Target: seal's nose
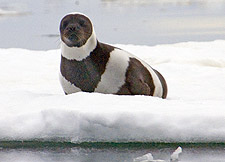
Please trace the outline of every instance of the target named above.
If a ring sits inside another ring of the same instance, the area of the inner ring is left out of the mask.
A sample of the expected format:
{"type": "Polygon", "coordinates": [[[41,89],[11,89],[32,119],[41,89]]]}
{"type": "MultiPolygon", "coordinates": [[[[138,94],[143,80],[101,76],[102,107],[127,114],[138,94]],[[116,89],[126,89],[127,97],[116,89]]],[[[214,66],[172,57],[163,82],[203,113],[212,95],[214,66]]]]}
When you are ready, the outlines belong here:
{"type": "Polygon", "coordinates": [[[78,41],[79,38],[78,37],[76,34],[73,34],[69,35],[68,39],[71,41],[78,41]]]}

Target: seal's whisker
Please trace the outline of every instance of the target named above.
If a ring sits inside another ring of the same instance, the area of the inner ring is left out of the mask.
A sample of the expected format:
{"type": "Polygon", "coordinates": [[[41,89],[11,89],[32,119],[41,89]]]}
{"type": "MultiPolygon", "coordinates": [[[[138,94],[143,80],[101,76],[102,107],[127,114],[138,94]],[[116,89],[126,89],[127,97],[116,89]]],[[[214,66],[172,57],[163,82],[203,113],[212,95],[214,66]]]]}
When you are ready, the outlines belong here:
{"type": "Polygon", "coordinates": [[[59,38],[55,40],[55,43],[57,43],[57,48],[60,48],[61,43],[61,39],[59,38]]]}

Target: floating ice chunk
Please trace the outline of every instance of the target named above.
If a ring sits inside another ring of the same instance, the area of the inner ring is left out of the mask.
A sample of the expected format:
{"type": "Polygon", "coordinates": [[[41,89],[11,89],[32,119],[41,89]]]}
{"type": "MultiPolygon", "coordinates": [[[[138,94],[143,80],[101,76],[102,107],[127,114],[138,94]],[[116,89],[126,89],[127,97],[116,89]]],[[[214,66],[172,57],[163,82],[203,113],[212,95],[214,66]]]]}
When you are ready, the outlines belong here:
{"type": "MultiPolygon", "coordinates": [[[[154,159],[151,153],[149,153],[144,155],[139,157],[138,157],[133,160],[135,162],[167,162],[164,160],[159,160],[161,159],[155,160],[154,159]]],[[[180,152],[181,153],[182,153],[182,149],[183,148],[179,147],[172,153],[170,160],[170,162],[178,162],[180,152]]]]}
{"type": "Polygon", "coordinates": [[[182,152],[182,148],[180,147],[178,147],[172,154],[170,160],[170,162],[177,162],[179,158],[179,154],[183,153],[182,152]]]}
{"type": "Polygon", "coordinates": [[[0,15],[14,15],[19,13],[16,11],[11,11],[0,9],[0,15]]]}
{"type": "Polygon", "coordinates": [[[29,14],[28,12],[23,12],[11,10],[5,10],[0,8],[0,16],[15,16],[29,14]]]}
{"type": "Polygon", "coordinates": [[[135,158],[133,161],[136,162],[166,162],[163,160],[154,160],[152,155],[153,154],[149,153],[147,154],[146,154],[140,157],[135,158]]]}
{"type": "Polygon", "coordinates": [[[148,162],[154,159],[153,158],[153,157],[151,153],[147,153],[149,154],[146,154],[142,156],[138,157],[133,160],[135,162],[148,162]]]}

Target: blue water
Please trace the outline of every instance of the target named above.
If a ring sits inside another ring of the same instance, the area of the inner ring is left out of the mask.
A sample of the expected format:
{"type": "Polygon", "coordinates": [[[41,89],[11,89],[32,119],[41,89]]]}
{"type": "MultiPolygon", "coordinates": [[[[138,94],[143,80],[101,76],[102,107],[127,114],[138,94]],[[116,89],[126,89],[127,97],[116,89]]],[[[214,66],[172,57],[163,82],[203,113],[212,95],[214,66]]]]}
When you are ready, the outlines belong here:
{"type": "Polygon", "coordinates": [[[0,48],[23,48],[41,50],[55,49],[60,47],[60,43],[58,27],[61,19],[66,13],[76,11],[84,13],[92,19],[97,34],[97,38],[103,42],[115,44],[127,44],[150,45],[164,44],[188,41],[210,41],[220,39],[225,39],[225,2],[217,3],[211,0],[211,3],[197,0],[190,3],[148,3],[148,0],[144,4],[130,3],[125,3],[121,0],[55,0],[41,0],[37,1],[33,0],[0,0],[0,9],[12,11],[17,11],[21,14],[13,15],[0,15],[0,48]]]}

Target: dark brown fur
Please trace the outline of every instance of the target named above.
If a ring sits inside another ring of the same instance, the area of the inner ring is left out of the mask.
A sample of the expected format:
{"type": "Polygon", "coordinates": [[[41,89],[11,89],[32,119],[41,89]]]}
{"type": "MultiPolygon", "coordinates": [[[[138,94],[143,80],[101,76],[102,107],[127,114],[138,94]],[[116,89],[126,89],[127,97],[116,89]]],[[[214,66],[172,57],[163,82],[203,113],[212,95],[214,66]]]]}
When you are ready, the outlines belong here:
{"type": "Polygon", "coordinates": [[[125,83],[118,92],[117,94],[122,94],[139,95],[153,95],[155,88],[152,77],[150,73],[147,68],[143,66],[141,62],[135,58],[130,58],[129,65],[126,74],[126,78],[125,83]]]}
{"type": "Polygon", "coordinates": [[[93,92],[96,87],[101,79],[101,75],[104,73],[106,65],[110,56],[110,52],[114,49],[114,47],[97,42],[97,46],[94,51],[90,53],[90,56],[89,56],[85,59],[81,61],[72,60],[68,60],[62,56],[61,59],[61,67],[60,65],[61,74],[69,81],[77,87],[79,87],[82,91],[89,92],[93,92]]]}

